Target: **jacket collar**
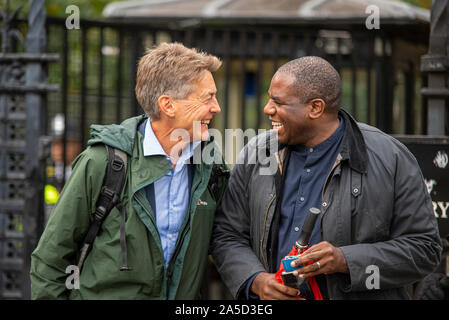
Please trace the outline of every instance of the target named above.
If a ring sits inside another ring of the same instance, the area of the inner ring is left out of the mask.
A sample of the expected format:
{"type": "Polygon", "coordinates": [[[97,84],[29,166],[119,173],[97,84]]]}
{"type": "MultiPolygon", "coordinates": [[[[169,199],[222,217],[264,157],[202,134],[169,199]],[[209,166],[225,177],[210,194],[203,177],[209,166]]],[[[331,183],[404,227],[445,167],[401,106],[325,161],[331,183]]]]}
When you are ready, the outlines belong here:
{"type": "Polygon", "coordinates": [[[343,160],[347,160],[350,167],[360,173],[367,173],[367,164],[368,158],[366,145],[362,134],[357,123],[353,117],[343,109],[339,109],[339,115],[345,122],[345,129],[343,139],[341,143],[341,148],[340,153],[343,160]]]}
{"type": "Polygon", "coordinates": [[[107,125],[91,125],[90,129],[91,137],[87,144],[90,146],[98,143],[102,143],[125,152],[130,156],[134,155],[133,154],[133,148],[135,140],[137,128],[140,123],[146,119],[146,115],[142,115],[130,118],[125,120],[119,125],[115,124],[107,125]]]}

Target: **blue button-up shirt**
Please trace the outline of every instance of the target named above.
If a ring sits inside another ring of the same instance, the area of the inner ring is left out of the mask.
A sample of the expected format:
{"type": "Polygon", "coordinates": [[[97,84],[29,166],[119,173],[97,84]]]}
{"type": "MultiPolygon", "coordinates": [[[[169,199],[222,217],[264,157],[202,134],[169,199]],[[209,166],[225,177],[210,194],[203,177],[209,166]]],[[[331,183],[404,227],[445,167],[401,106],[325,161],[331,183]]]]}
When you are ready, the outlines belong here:
{"type": "MultiPolygon", "coordinates": [[[[147,197],[150,203],[154,201],[153,208],[155,212],[157,226],[160,236],[164,257],[165,266],[167,267],[175,248],[178,235],[188,209],[189,209],[190,189],[188,163],[188,159],[192,157],[194,148],[202,142],[196,141],[185,146],[177,163],[175,168],[170,171],[147,188],[147,197]],[[149,196],[151,187],[154,187],[154,200],[149,196]]],[[[160,155],[164,156],[173,164],[173,159],[164,151],[153,131],[151,123],[148,118],[145,125],[143,145],[143,152],[144,156],[151,156],[160,155]]]]}

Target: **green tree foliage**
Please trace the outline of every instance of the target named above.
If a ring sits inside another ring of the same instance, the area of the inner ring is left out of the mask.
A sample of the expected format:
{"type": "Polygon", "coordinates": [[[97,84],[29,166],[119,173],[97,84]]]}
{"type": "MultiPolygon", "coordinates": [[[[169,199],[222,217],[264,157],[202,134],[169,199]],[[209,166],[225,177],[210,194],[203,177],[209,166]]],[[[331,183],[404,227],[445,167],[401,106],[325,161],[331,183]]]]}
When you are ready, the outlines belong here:
{"type": "MultiPolygon", "coordinates": [[[[99,19],[103,16],[101,15],[104,8],[108,3],[122,1],[127,1],[125,0],[45,0],[45,5],[48,16],[59,16],[63,17],[67,16],[66,10],[67,6],[71,5],[75,5],[79,7],[80,11],[80,15],[82,19],[99,19]]],[[[28,0],[9,0],[9,7],[11,12],[20,7],[22,8],[19,12],[18,17],[26,20],[30,5],[28,0]]],[[[7,0],[0,0],[0,9],[5,10],[7,6],[7,0]]]]}
{"type": "Polygon", "coordinates": [[[401,0],[402,2],[406,2],[410,4],[430,10],[432,5],[432,0],[401,0]]]}

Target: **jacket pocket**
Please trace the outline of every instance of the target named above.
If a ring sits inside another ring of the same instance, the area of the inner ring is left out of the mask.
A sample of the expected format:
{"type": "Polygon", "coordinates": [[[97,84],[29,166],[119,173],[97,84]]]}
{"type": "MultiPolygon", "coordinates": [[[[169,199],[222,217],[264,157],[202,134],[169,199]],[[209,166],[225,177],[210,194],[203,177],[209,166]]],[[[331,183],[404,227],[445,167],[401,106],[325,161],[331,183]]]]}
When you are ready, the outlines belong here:
{"type": "Polygon", "coordinates": [[[216,210],[217,202],[208,187],[203,193],[198,200],[196,204],[196,212],[201,214],[203,215],[205,214],[209,216],[211,215],[213,216],[216,210]]]}

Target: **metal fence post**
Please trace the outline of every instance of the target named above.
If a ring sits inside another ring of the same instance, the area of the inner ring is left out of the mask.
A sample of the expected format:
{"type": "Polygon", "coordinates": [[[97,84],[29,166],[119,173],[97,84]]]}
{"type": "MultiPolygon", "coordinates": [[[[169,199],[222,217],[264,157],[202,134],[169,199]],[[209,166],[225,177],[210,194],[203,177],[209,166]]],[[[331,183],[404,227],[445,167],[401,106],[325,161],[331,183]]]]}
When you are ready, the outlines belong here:
{"type": "MultiPolygon", "coordinates": [[[[24,273],[23,298],[30,298],[31,294],[28,274],[29,272],[31,259],[30,255],[37,243],[42,226],[43,216],[43,195],[45,176],[45,168],[41,160],[45,157],[42,153],[43,141],[39,138],[44,135],[43,129],[44,113],[44,98],[42,94],[33,92],[29,92],[25,94],[25,108],[27,117],[25,138],[26,144],[25,156],[27,181],[25,199],[25,210],[23,219],[24,227],[23,229],[25,238],[24,249],[24,266],[23,271],[24,273]]],[[[45,24],[46,14],[44,4],[44,0],[32,0],[30,10],[28,16],[28,30],[26,38],[26,52],[36,54],[44,53],[46,39],[45,24]]],[[[27,64],[26,73],[25,86],[31,86],[45,82],[45,75],[41,61],[34,61],[27,64]]]]}
{"type": "Polygon", "coordinates": [[[449,66],[448,47],[449,43],[448,39],[449,27],[449,0],[439,0],[432,3],[431,20],[429,46],[429,50],[428,54],[423,56],[421,60],[421,71],[428,76],[428,81],[427,86],[421,90],[423,97],[428,99],[428,118],[427,135],[445,135],[446,113],[446,101],[449,97],[449,88],[446,87],[446,80],[448,76],[449,66]]]}
{"type": "Polygon", "coordinates": [[[9,1],[6,2],[6,11],[1,11],[2,23],[0,30],[2,37],[2,53],[0,53],[0,298],[29,299],[31,295],[29,274],[30,270],[31,253],[34,249],[43,226],[43,196],[45,176],[45,168],[43,160],[49,155],[49,140],[44,137],[45,111],[45,96],[49,90],[58,90],[57,86],[47,84],[44,66],[46,62],[58,60],[58,56],[45,53],[45,24],[46,14],[43,0],[32,0],[28,17],[28,31],[25,42],[18,28],[14,28],[17,23],[17,11],[9,13],[9,1]],[[10,45],[13,41],[25,48],[25,52],[9,52],[17,49],[17,45],[10,45]]]}

